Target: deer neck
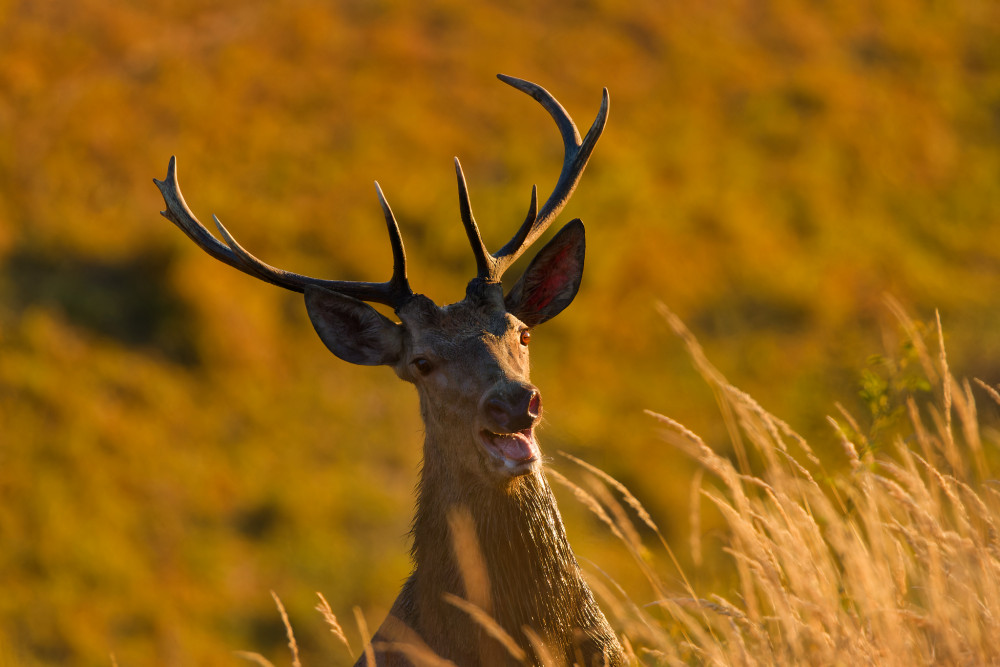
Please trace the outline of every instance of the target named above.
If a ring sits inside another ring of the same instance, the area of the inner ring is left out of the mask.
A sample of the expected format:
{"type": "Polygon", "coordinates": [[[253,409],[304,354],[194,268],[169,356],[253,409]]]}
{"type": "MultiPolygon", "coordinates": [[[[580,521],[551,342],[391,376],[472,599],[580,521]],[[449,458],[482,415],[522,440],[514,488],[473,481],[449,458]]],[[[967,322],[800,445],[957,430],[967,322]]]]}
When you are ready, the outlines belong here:
{"type": "MultiPolygon", "coordinates": [[[[499,484],[494,480],[481,478],[450,469],[444,446],[429,432],[425,447],[425,454],[413,531],[413,555],[415,567],[410,583],[416,627],[425,638],[469,636],[468,655],[442,656],[477,663],[482,661],[483,642],[480,625],[444,598],[449,594],[476,602],[530,653],[529,644],[521,629],[526,625],[536,631],[552,647],[561,648],[570,656],[580,638],[578,628],[590,637],[607,631],[607,624],[587,586],[569,544],[554,497],[540,469],[499,484]],[[467,566],[456,552],[455,513],[471,518],[476,547],[488,582],[486,595],[467,586],[467,566]]],[[[479,446],[471,441],[464,443],[448,443],[452,446],[479,446]]]]}

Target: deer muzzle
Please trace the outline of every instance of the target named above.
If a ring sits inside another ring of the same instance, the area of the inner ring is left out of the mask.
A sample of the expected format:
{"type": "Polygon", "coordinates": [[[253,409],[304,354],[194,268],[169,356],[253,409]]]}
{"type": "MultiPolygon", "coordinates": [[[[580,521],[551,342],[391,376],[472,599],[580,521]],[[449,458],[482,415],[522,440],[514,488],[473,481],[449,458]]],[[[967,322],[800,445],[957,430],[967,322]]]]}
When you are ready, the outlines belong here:
{"type": "Polygon", "coordinates": [[[494,390],[486,395],[480,406],[480,413],[484,427],[479,434],[481,443],[489,455],[502,469],[511,474],[526,473],[541,454],[534,433],[534,427],[541,415],[541,397],[537,389],[529,384],[519,383],[505,390],[494,390]]]}

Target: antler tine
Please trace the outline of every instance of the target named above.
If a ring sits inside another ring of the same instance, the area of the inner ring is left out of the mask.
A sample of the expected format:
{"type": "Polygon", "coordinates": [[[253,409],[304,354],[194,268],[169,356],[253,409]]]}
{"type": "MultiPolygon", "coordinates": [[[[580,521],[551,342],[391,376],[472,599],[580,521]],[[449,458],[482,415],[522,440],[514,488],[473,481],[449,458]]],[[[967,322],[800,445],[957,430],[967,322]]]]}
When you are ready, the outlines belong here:
{"type": "Polygon", "coordinates": [[[511,240],[509,244],[515,247],[519,247],[524,244],[527,236],[536,222],[538,218],[537,185],[533,185],[529,207],[525,220],[515,235],[511,240]]]}
{"type": "Polygon", "coordinates": [[[477,266],[477,277],[490,280],[495,270],[496,261],[489,253],[482,240],[481,235],[472,213],[466,180],[458,157],[454,158],[459,195],[460,211],[464,227],[475,257],[477,266]]]}
{"type": "Polygon", "coordinates": [[[498,73],[500,80],[529,95],[539,102],[555,121],[562,137],[565,149],[563,166],[555,187],[534,219],[526,222],[513,238],[492,256],[497,260],[497,279],[547,228],[567,203],[581,177],[594,148],[606,125],[609,108],[609,97],[607,89],[603,90],[602,103],[594,122],[582,140],[576,127],[568,113],[550,93],[537,84],[498,73]]]}
{"type": "Polygon", "coordinates": [[[405,251],[400,230],[393,213],[377,180],[375,186],[378,199],[383,210],[393,256],[393,271],[391,279],[385,284],[389,286],[388,290],[393,299],[393,303],[388,304],[397,309],[414,295],[409,285],[406,270],[405,251]]]}
{"type": "Polygon", "coordinates": [[[215,238],[194,215],[186,203],[180,189],[176,173],[176,158],[172,155],[168,164],[167,176],[163,181],[153,178],[154,183],[160,191],[168,208],[160,213],[173,223],[200,247],[216,259],[239,269],[238,262],[230,249],[215,238]]]}
{"type": "Polygon", "coordinates": [[[226,244],[217,240],[189,209],[182,195],[176,173],[176,159],[172,156],[169,162],[166,180],[153,179],[164,199],[167,209],[161,213],[211,256],[247,274],[272,284],[297,292],[303,292],[307,286],[319,286],[364,301],[385,304],[397,309],[413,296],[406,277],[404,252],[398,227],[379,189],[378,192],[386,217],[394,259],[393,277],[385,283],[327,280],[318,279],[286,271],[264,263],[244,249],[214,215],[213,219],[226,244]]]}

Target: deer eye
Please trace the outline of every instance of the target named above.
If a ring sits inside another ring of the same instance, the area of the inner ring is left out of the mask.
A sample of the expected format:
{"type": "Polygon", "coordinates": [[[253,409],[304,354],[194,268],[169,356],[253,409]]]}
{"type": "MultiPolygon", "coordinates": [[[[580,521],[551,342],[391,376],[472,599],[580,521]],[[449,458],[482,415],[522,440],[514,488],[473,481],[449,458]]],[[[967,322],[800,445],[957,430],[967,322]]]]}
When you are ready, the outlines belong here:
{"type": "Polygon", "coordinates": [[[433,366],[429,360],[423,357],[416,357],[411,363],[412,365],[420,375],[426,376],[433,370],[433,366]]]}
{"type": "Polygon", "coordinates": [[[525,347],[529,344],[531,337],[530,330],[525,329],[520,332],[520,344],[525,347]]]}

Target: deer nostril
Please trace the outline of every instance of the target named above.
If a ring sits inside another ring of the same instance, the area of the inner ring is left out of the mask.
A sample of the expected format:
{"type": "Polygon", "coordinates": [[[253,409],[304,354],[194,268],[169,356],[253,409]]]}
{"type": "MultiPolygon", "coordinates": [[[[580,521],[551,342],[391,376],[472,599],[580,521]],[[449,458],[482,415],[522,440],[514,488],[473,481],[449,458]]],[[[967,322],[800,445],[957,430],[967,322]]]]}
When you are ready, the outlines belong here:
{"type": "Polygon", "coordinates": [[[535,389],[531,387],[525,387],[523,392],[514,405],[511,405],[511,419],[510,428],[517,430],[524,430],[532,427],[539,418],[541,407],[541,401],[539,392],[535,389]]]}
{"type": "Polygon", "coordinates": [[[538,419],[541,409],[541,400],[540,393],[536,390],[532,390],[528,404],[527,415],[533,419],[538,419]]]}

